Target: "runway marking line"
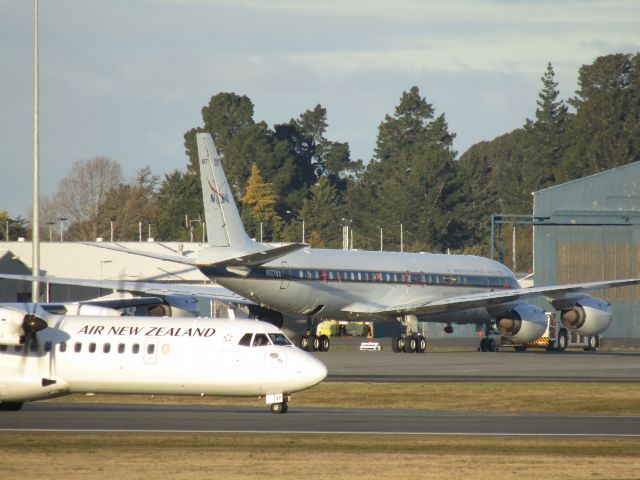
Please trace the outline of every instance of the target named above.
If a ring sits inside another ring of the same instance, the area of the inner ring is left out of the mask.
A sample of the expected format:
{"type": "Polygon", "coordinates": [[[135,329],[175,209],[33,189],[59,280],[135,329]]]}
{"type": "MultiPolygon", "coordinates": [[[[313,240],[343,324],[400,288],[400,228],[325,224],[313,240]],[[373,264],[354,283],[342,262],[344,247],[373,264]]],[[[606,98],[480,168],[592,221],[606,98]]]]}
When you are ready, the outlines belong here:
{"type": "Polygon", "coordinates": [[[277,434],[300,435],[310,434],[317,435],[367,435],[382,436],[399,435],[422,436],[458,436],[487,437],[505,436],[510,437],[583,437],[638,438],[640,434],[621,434],[557,433],[553,434],[535,433],[488,433],[466,432],[388,432],[374,431],[370,432],[354,431],[311,431],[267,430],[263,431],[249,430],[179,430],[123,429],[10,429],[0,428],[0,432],[55,433],[149,433],[176,434],[220,433],[239,434],[256,434],[273,435],[277,434]]]}

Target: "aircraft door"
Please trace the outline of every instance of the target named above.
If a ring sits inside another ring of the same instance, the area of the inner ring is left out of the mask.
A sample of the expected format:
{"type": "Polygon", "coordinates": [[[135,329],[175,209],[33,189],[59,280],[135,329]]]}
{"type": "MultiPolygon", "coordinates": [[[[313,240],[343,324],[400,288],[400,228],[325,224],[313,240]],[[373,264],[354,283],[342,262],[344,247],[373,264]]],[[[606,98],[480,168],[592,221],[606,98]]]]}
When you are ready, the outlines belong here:
{"type": "Polygon", "coordinates": [[[155,364],[157,359],[158,342],[158,338],[149,338],[145,340],[144,355],[144,364],[155,364]]]}
{"type": "Polygon", "coordinates": [[[282,281],[281,279],[280,289],[286,289],[289,287],[290,281],[290,270],[287,261],[282,261],[281,263],[282,281]]]}

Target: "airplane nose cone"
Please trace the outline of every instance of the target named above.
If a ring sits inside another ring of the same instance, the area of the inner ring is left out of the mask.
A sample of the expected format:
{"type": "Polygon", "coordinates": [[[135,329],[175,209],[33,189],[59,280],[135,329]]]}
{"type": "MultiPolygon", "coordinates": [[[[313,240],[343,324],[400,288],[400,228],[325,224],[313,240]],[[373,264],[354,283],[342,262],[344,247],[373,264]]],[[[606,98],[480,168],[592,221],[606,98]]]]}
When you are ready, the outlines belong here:
{"type": "Polygon", "coordinates": [[[312,365],[310,366],[309,371],[310,377],[314,383],[312,385],[319,383],[325,379],[328,373],[326,366],[319,360],[313,357],[314,362],[311,362],[312,365]]]}
{"type": "Polygon", "coordinates": [[[296,356],[295,364],[296,376],[296,390],[303,390],[312,387],[325,379],[328,372],[326,366],[319,360],[307,352],[299,351],[296,356]]]}

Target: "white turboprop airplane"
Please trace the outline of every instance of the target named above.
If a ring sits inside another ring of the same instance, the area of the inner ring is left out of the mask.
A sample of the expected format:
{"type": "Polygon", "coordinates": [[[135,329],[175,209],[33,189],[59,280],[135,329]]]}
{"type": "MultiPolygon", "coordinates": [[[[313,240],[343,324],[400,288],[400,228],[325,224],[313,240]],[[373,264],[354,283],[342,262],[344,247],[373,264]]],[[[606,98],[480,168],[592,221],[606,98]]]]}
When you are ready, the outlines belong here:
{"type": "Polygon", "coordinates": [[[186,395],[264,396],[273,413],[284,413],[291,393],[310,388],[323,380],[327,373],[326,367],[311,355],[293,346],[281,330],[269,323],[251,320],[157,317],[110,316],[54,315],[37,306],[32,313],[17,305],[1,305],[0,310],[0,410],[18,410],[27,402],[75,393],[167,394],[186,395]]]}
{"type": "MultiPolygon", "coordinates": [[[[445,323],[445,331],[451,333],[453,324],[484,324],[486,336],[479,344],[482,351],[495,350],[495,343],[487,335],[494,324],[502,334],[517,342],[526,343],[541,337],[547,328],[547,318],[544,310],[526,300],[545,297],[561,314],[561,319],[568,330],[588,336],[597,336],[609,326],[613,312],[607,301],[587,295],[587,291],[638,284],[640,279],[616,280],[522,289],[512,272],[502,264],[483,257],[460,255],[317,249],[298,243],[274,246],[254,241],[245,232],[219,156],[209,133],[197,133],[197,139],[208,242],[195,259],[137,251],[107,244],[90,244],[100,247],[198,267],[204,275],[255,304],[248,307],[260,318],[282,328],[300,331],[298,318],[306,318],[300,345],[305,349],[325,351],[329,349],[329,338],[315,335],[317,322],[326,319],[371,321],[397,319],[406,326],[407,334],[393,338],[392,349],[398,352],[425,352],[427,340],[416,330],[417,321],[445,323]]],[[[187,288],[190,294],[212,298],[212,285],[188,285],[175,288],[187,288]]],[[[163,284],[159,289],[175,293],[174,287],[163,284]]],[[[100,286],[99,281],[92,281],[91,286],[100,286]]]]}

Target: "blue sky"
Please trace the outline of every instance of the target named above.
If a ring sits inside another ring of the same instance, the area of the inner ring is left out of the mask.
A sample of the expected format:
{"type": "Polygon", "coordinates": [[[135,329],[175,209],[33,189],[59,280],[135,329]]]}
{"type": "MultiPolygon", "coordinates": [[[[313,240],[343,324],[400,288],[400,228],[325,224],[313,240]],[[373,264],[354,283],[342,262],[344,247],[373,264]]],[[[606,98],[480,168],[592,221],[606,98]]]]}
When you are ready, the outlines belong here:
{"type": "MultiPolygon", "coordinates": [[[[147,164],[159,176],[187,164],[183,146],[183,132],[201,124],[200,110],[212,96],[224,90],[246,95],[255,103],[255,120],[272,124],[285,122],[319,103],[328,109],[328,138],[349,142],[353,158],[368,161],[373,151],[380,121],[395,108],[403,91],[416,84],[438,114],[445,113],[451,130],[457,134],[454,146],[460,154],[477,141],[488,140],[521,126],[533,113],[547,61],[552,61],[564,100],[575,92],[579,66],[609,53],[640,51],[640,1],[439,1],[401,0],[397,1],[119,0],[40,0],[41,194],[52,195],[74,161],[105,155],[121,163],[129,176],[147,164]]],[[[0,208],[14,215],[30,216],[32,164],[33,2],[26,0],[0,0],[0,163],[1,167],[0,208]]]]}

